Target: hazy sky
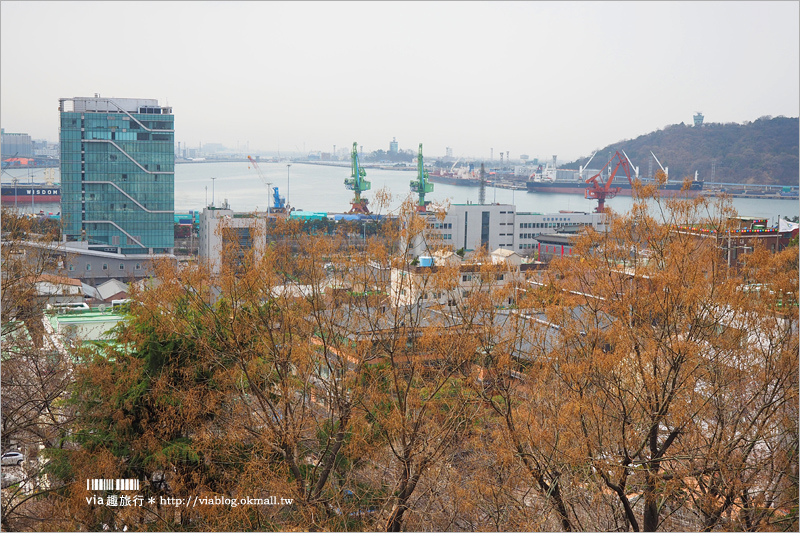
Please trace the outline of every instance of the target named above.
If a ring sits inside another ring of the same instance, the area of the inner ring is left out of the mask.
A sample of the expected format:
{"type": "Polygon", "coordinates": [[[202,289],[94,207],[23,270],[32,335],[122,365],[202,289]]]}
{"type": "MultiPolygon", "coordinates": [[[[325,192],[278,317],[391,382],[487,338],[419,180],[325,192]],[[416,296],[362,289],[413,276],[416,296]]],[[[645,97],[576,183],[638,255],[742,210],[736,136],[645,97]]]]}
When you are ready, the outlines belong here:
{"type": "Polygon", "coordinates": [[[498,157],[500,151],[566,161],[590,154],[593,149],[681,122],[691,123],[694,112],[703,111],[707,122],[746,122],[765,115],[798,117],[800,104],[800,5],[797,1],[763,2],[482,2],[30,2],[1,1],[0,122],[7,132],[22,132],[53,141],[58,139],[58,98],[81,96],[156,98],[174,108],[177,140],[187,144],[220,143],[232,148],[292,151],[332,151],[359,142],[366,151],[385,149],[394,136],[403,150],[423,143],[425,155],[441,155],[451,146],[455,156],[498,157]]]}

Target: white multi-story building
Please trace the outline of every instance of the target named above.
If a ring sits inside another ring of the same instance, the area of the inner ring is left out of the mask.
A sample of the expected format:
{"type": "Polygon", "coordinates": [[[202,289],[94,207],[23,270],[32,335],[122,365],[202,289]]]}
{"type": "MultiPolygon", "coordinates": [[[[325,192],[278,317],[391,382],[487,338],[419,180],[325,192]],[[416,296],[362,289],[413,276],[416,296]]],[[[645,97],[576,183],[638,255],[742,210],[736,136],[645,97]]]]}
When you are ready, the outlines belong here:
{"type": "Polygon", "coordinates": [[[254,247],[262,254],[266,247],[266,240],[265,235],[267,220],[263,217],[257,217],[252,214],[238,214],[227,208],[206,207],[201,213],[199,223],[199,237],[198,256],[209,263],[213,273],[220,274],[223,245],[231,240],[236,240],[238,245],[244,250],[254,247]]]}
{"type": "Polygon", "coordinates": [[[428,239],[421,236],[415,240],[410,252],[412,256],[429,255],[435,250],[443,247],[454,250],[474,251],[484,246],[488,251],[503,248],[514,251],[521,256],[531,255],[538,247],[536,239],[539,235],[558,233],[576,233],[589,226],[602,231],[605,218],[604,214],[569,211],[553,213],[539,213],[517,212],[515,206],[506,204],[452,204],[444,217],[438,216],[434,213],[427,214],[428,239]]]}

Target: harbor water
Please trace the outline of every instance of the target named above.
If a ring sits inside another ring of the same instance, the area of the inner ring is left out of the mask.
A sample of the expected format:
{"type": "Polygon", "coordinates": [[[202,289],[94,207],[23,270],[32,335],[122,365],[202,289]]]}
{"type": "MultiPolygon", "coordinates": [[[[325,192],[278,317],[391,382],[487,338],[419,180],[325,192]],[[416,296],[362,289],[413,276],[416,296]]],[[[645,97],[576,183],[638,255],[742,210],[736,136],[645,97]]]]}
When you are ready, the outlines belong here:
{"type": "MultiPolygon", "coordinates": [[[[280,195],[286,197],[289,205],[298,210],[335,213],[348,212],[353,193],[344,187],[344,180],[350,177],[350,168],[299,163],[280,163],[258,162],[263,179],[254,167],[246,162],[200,162],[175,165],[175,212],[197,211],[212,203],[218,207],[226,200],[233,211],[265,210],[271,197],[264,180],[279,188],[280,195]]],[[[486,186],[486,203],[515,204],[518,212],[552,213],[562,210],[590,212],[596,207],[597,202],[575,194],[544,194],[486,186]]],[[[375,212],[386,213],[395,212],[409,195],[409,182],[416,178],[416,171],[368,169],[366,179],[371,182],[371,189],[362,195],[370,200],[370,208],[375,212]],[[376,192],[384,190],[390,199],[388,206],[381,208],[377,205],[376,192]]],[[[740,215],[769,219],[771,224],[776,224],[778,217],[792,217],[800,215],[800,203],[796,200],[752,198],[733,198],[732,203],[740,215]]],[[[460,186],[435,183],[433,192],[425,198],[435,203],[463,204],[479,202],[479,190],[478,186],[460,186]]],[[[9,183],[16,177],[20,185],[30,181],[44,182],[45,169],[3,169],[3,183],[9,183]]],[[[628,212],[634,199],[627,196],[620,196],[606,201],[606,205],[618,212],[628,212]]],[[[60,204],[34,204],[19,207],[27,212],[59,213],[60,204]]],[[[58,183],[58,168],[54,175],[58,183]]]]}

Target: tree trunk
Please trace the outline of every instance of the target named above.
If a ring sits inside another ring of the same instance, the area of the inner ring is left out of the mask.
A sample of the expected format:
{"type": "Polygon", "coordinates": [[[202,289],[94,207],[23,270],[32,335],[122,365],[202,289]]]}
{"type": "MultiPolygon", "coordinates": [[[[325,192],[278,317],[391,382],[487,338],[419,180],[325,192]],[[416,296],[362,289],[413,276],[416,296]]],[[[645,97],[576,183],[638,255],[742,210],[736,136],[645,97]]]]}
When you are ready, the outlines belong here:
{"type": "Polygon", "coordinates": [[[644,505],[643,531],[648,532],[653,532],[657,530],[659,519],[659,514],[656,496],[656,475],[648,471],[645,484],[644,495],[645,500],[644,505]]]}
{"type": "Polygon", "coordinates": [[[401,489],[397,497],[397,500],[393,507],[385,529],[388,532],[398,532],[402,530],[404,513],[408,510],[408,501],[411,495],[414,491],[424,468],[424,462],[419,468],[417,473],[409,478],[409,469],[404,467],[404,479],[401,485],[401,489]]]}
{"type": "Polygon", "coordinates": [[[659,523],[659,513],[657,501],[657,478],[660,467],[659,461],[660,457],[658,442],[659,421],[656,417],[652,422],[649,437],[649,445],[651,461],[646,465],[646,475],[644,491],[644,496],[643,531],[648,532],[656,531],[659,523]]]}

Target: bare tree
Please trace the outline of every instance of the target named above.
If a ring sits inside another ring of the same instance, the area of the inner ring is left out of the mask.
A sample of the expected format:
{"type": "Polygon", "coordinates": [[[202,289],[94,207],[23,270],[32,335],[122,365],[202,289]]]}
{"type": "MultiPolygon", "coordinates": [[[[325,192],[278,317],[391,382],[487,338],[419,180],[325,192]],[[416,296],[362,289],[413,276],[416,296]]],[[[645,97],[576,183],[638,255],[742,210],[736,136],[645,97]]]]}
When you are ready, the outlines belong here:
{"type": "Polygon", "coordinates": [[[56,271],[59,265],[52,255],[39,246],[57,240],[58,229],[51,221],[35,219],[3,208],[2,217],[2,294],[3,308],[1,324],[2,332],[2,451],[18,450],[25,456],[20,466],[3,466],[2,527],[8,530],[37,527],[43,506],[39,501],[55,486],[47,476],[51,458],[40,450],[64,448],[69,416],[63,404],[73,362],[54,334],[45,329],[43,303],[37,296],[36,283],[44,273],[56,271]]]}

